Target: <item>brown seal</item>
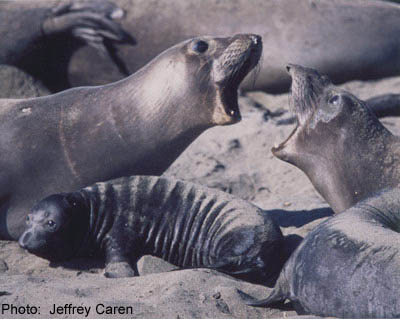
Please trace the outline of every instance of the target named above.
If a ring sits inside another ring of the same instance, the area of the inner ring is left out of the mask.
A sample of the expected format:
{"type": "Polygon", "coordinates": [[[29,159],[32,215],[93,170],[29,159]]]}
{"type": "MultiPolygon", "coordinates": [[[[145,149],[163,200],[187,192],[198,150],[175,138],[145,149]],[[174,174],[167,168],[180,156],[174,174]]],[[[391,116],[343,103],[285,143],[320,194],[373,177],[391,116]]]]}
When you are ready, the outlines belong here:
{"type": "Polygon", "coordinates": [[[242,80],[257,65],[262,49],[261,37],[254,35],[237,35],[227,38],[201,37],[187,40],[165,51],[135,74],[121,81],[104,86],[76,88],[49,96],[22,100],[0,99],[0,140],[1,156],[0,193],[1,207],[0,236],[17,239],[22,232],[24,217],[35,202],[51,193],[73,191],[98,181],[136,174],[160,175],[193,140],[205,130],[216,125],[225,125],[238,122],[240,118],[237,96],[237,89],[242,80]]]}
{"type": "Polygon", "coordinates": [[[295,129],[283,143],[272,149],[275,156],[296,166],[306,173],[314,186],[330,205],[335,212],[341,212],[362,200],[370,197],[379,190],[396,186],[400,180],[400,141],[398,137],[392,135],[380,122],[364,102],[360,100],[353,95],[333,85],[326,76],[322,76],[315,70],[295,65],[289,65],[288,70],[293,79],[292,86],[292,91],[289,103],[297,118],[298,123],[295,129]]]}

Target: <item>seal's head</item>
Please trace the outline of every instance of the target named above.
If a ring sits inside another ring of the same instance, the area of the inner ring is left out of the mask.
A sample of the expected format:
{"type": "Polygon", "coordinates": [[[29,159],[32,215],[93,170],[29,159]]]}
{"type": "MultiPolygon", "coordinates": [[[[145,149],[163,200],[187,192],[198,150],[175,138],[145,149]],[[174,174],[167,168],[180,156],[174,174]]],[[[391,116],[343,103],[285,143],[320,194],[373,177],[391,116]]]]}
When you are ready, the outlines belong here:
{"type": "MultiPolygon", "coordinates": [[[[238,105],[238,88],[245,76],[256,67],[261,56],[262,50],[262,41],[260,36],[249,34],[240,34],[232,37],[222,38],[203,36],[184,41],[163,52],[138,73],[145,80],[140,82],[145,84],[145,89],[141,97],[147,101],[149,105],[159,105],[157,108],[158,112],[162,112],[162,105],[174,104],[174,112],[179,112],[183,122],[192,123],[195,118],[199,126],[208,127],[215,125],[224,125],[239,122],[241,117],[238,105]]],[[[163,117],[170,117],[169,113],[163,117]]]]}
{"type": "Polygon", "coordinates": [[[329,79],[312,69],[296,65],[288,65],[287,69],[292,78],[291,95],[289,101],[290,108],[297,117],[297,124],[294,130],[286,140],[277,147],[272,148],[273,155],[296,166],[306,173],[315,187],[337,213],[349,207],[378,190],[388,186],[384,170],[384,155],[391,135],[368,108],[365,103],[349,93],[333,85],[329,79]]]}
{"type": "Polygon", "coordinates": [[[18,240],[21,247],[26,249],[30,252],[53,261],[65,260],[75,255],[78,251],[88,229],[89,222],[85,207],[81,199],[77,196],[69,194],[52,195],[42,200],[34,206],[31,212],[26,218],[26,229],[18,240]]]}

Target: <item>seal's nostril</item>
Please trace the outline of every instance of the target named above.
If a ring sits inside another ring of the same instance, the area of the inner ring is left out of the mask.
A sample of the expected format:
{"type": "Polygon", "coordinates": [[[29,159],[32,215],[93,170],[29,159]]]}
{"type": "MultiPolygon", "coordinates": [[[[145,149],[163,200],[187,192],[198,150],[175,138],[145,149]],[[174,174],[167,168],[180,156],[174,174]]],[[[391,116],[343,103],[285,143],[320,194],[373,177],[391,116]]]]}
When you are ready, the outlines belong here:
{"type": "Polygon", "coordinates": [[[286,66],[287,72],[290,72],[291,66],[289,65],[286,66]]]}
{"type": "Polygon", "coordinates": [[[258,43],[261,41],[261,37],[257,35],[251,35],[250,37],[254,45],[260,44],[258,43]]]}

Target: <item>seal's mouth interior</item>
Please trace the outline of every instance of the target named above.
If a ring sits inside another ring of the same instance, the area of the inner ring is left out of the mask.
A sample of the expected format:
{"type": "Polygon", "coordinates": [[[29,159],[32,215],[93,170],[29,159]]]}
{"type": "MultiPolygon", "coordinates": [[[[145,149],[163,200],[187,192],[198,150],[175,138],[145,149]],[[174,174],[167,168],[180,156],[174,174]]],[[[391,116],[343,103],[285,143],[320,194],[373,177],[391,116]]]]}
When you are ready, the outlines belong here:
{"type": "Polygon", "coordinates": [[[218,81],[221,91],[222,104],[227,115],[239,121],[241,117],[238,102],[238,90],[239,86],[243,80],[257,65],[260,59],[262,52],[262,41],[260,36],[256,35],[249,35],[245,38],[241,37],[232,42],[225,50],[221,57],[219,59],[219,69],[223,68],[224,76],[222,80],[218,81]]]}

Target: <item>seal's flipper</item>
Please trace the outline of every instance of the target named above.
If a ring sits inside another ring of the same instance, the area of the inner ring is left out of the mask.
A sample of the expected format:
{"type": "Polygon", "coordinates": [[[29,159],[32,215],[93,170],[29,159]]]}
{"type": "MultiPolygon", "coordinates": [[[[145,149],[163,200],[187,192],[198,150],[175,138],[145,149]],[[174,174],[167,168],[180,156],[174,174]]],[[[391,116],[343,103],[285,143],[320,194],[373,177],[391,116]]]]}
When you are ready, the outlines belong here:
{"type": "Polygon", "coordinates": [[[132,268],[128,262],[113,262],[107,264],[105,269],[104,276],[108,278],[118,278],[133,277],[138,275],[138,273],[132,268]]]}
{"type": "Polygon", "coordinates": [[[52,10],[52,14],[43,24],[43,32],[46,36],[50,36],[61,33],[67,33],[93,47],[104,55],[108,55],[118,67],[122,73],[127,74],[128,72],[127,68],[116,54],[116,50],[112,44],[119,43],[135,45],[137,41],[128,33],[115,20],[124,16],[123,10],[108,1],[85,1],[74,3],[64,3],[56,7],[52,10]]]}
{"type": "Polygon", "coordinates": [[[400,94],[384,94],[382,95],[376,96],[366,100],[366,103],[371,111],[379,118],[390,116],[400,116],[400,94]]]}
{"type": "Polygon", "coordinates": [[[250,306],[259,307],[273,307],[282,306],[286,298],[282,295],[279,289],[274,289],[270,296],[265,299],[263,299],[259,300],[238,289],[237,290],[238,294],[245,303],[250,306]]]}

